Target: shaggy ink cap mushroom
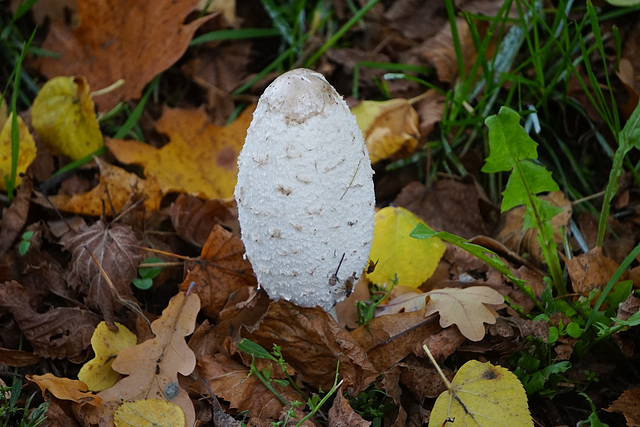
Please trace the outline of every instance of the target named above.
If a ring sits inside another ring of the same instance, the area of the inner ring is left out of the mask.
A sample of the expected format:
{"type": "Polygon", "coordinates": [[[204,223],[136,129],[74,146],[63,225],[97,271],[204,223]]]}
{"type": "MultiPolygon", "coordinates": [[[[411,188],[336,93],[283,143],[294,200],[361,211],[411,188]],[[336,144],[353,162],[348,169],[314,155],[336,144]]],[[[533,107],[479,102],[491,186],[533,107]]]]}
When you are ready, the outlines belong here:
{"type": "Polygon", "coordinates": [[[273,300],[282,298],[301,306],[310,307],[318,305],[328,310],[347,295],[347,280],[354,284],[366,266],[373,236],[375,200],[371,166],[363,135],[346,103],[321,74],[307,69],[296,69],[283,74],[268,87],[260,98],[238,160],[238,177],[235,193],[243,242],[259,283],[273,300]]]}

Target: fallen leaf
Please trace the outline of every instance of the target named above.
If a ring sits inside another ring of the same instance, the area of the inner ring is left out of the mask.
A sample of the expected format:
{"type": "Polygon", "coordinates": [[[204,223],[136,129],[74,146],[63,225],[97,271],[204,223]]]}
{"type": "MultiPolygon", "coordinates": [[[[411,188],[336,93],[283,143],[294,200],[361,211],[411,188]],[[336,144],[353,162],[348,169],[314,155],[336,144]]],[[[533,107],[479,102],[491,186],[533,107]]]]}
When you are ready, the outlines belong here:
{"type": "Polygon", "coordinates": [[[21,367],[35,364],[39,362],[40,358],[34,354],[26,351],[9,349],[0,347],[0,363],[9,366],[17,367],[21,367]]]}
{"type": "Polygon", "coordinates": [[[189,375],[196,366],[195,356],[183,338],[192,333],[195,327],[195,320],[200,307],[199,297],[194,294],[186,295],[180,292],[170,300],[168,307],[163,310],[162,316],[152,323],[151,328],[156,337],[140,344],[122,349],[112,364],[112,369],[126,376],[113,386],[97,394],[103,399],[104,412],[101,414],[94,411],[86,414],[91,423],[97,424],[99,418],[109,420],[123,401],[135,401],[143,399],[158,399],[171,402],[179,406],[184,413],[185,425],[192,426],[195,421],[195,412],[193,404],[186,391],[179,385],[178,374],[189,375]]]}
{"type": "Polygon", "coordinates": [[[618,263],[603,254],[602,247],[597,246],[588,252],[574,257],[566,262],[567,270],[571,279],[573,291],[586,296],[592,290],[598,288],[603,288],[618,268],[618,263]]]}
{"type": "Polygon", "coordinates": [[[57,359],[66,358],[75,363],[83,363],[86,359],[86,350],[90,344],[91,334],[100,320],[96,315],[80,308],[62,307],[53,308],[43,313],[38,313],[29,303],[29,294],[18,282],[13,281],[0,284],[0,306],[8,309],[38,356],[57,359]]]}
{"type": "Polygon", "coordinates": [[[75,235],[68,234],[62,238],[61,242],[65,248],[72,253],[71,269],[66,280],[70,286],[80,290],[87,296],[86,301],[89,306],[100,310],[109,328],[115,331],[114,318],[113,312],[121,308],[121,301],[133,298],[130,283],[137,275],[137,269],[141,259],[137,246],[137,240],[135,234],[129,226],[115,223],[107,225],[101,221],[97,221],[85,232],[75,235]],[[109,285],[90,254],[95,256],[113,285],[114,289],[109,285]]]}
{"type": "Polygon", "coordinates": [[[177,198],[171,205],[169,209],[169,214],[173,227],[183,239],[196,246],[203,247],[214,225],[219,224],[225,228],[233,232],[236,236],[240,236],[240,228],[237,215],[237,210],[233,207],[221,200],[202,200],[192,196],[180,194],[177,198]]]}
{"type": "Polygon", "coordinates": [[[167,401],[158,399],[144,399],[133,402],[125,402],[117,408],[114,414],[114,423],[116,427],[125,427],[129,426],[142,427],[185,427],[185,422],[183,413],[179,406],[167,401]]]}
{"type": "Polygon", "coordinates": [[[124,78],[124,85],[100,96],[97,100],[101,111],[108,111],[120,101],[139,98],[144,87],[158,74],[171,66],[184,54],[195,31],[213,15],[206,16],[183,25],[185,18],[196,6],[199,0],[159,0],[150,2],[123,3],[119,0],[87,0],[78,3],[78,26],[67,26],[62,22],[53,22],[42,47],[46,50],[59,53],[60,57],[42,57],[35,63],[42,73],[49,76],[72,75],[82,75],[87,77],[91,87],[98,89],[105,88],[124,78]],[[141,25],[143,21],[154,25],[141,25]]]}
{"type": "Polygon", "coordinates": [[[123,325],[116,322],[117,332],[109,330],[105,322],[100,322],[92,335],[91,342],[95,355],[95,358],[83,365],[78,374],[78,379],[84,382],[91,391],[102,391],[114,385],[119,377],[118,373],[112,369],[112,363],[121,350],[125,348],[136,344],[138,338],[123,325]]]}
{"type": "MultiPolygon", "coordinates": [[[[205,355],[198,362],[199,373],[206,381],[215,395],[229,402],[231,408],[241,411],[249,411],[249,416],[253,418],[278,418],[285,405],[254,375],[249,375],[250,369],[221,353],[213,355],[205,355]]],[[[277,383],[272,383],[273,387],[285,400],[290,401],[303,400],[292,387],[285,387],[277,383]]]]}
{"type": "Polygon", "coordinates": [[[72,401],[82,405],[87,404],[91,405],[97,408],[101,408],[101,398],[88,391],[87,386],[82,381],[65,378],[59,378],[50,373],[42,375],[25,375],[28,380],[37,384],[41,388],[44,397],[46,391],[50,392],[59,399],[72,401]]]}
{"type": "MultiPolygon", "coordinates": [[[[115,211],[119,212],[132,200],[138,197],[144,197],[144,205],[147,212],[153,212],[159,209],[162,197],[160,186],[155,178],[141,179],[137,175],[103,161],[99,158],[94,158],[100,170],[100,183],[88,192],[79,194],[61,194],[50,197],[51,202],[60,210],[81,215],[101,216],[106,202],[110,201],[113,205],[115,211]]],[[[115,215],[108,207],[108,214],[115,215]]]]}
{"type": "MultiPolygon", "coordinates": [[[[18,161],[16,169],[16,176],[15,187],[19,186],[22,180],[20,174],[25,173],[27,169],[36,157],[36,146],[33,138],[22,118],[18,115],[18,133],[19,131],[18,161]]],[[[0,134],[0,190],[7,190],[6,181],[11,176],[12,166],[12,113],[7,119],[2,128],[0,134]]]]}
{"type": "Polygon", "coordinates": [[[244,258],[245,249],[241,239],[218,225],[214,225],[202,250],[200,260],[196,261],[194,266],[188,267],[189,272],[180,286],[181,291],[186,291],[192,282],[196,283],[194,290],[202,300],[202,310],[204,314],[213,319],[217,319],[220,312],[226,305],[231,296],[241,291],[248,295],[249,288],[257,287],[257,282],[252,270],[250,262],[244,258]]]}
{"type": "Polygon", "coordinates": [[[33,186],[33,182],[26,178],[18,190],[15,198],[8,207],[2,209],[0,217],[0,259],[4,258],[6,252],[14,243],[22,231],[27,221],[33,186]]]}
{"type": "Polygon", "coordinates": [[[640,426],[640,388],[633,389],[626,390],[608,407],[604,409],[609,412],[615,412],[623,414],[627,422],[627,426],[634,427],[640,426]]]}
{"type": "Polygon", "coordinates": [[[157,178],[163,193],[183,192],[207,199],[224,198],[231,198],[236,184],[237,168],[237,157],[242,147],[254,108],[248,108],[232,123],[224,127],[216,126],[210,123],[203,109],[165,109],[163,115],[156,123],[157,131],[168,134],[170,142],[160,148],[156,148],[151,145],[131,140],[107,140],[108,147],[122,163],[142,165],[145,169],[145,176],[157,178]]]}
{"type": "Polygon", "coordinates": [[[82,158],[97,150],[105,144],[96,116],[94,103],[89,92],[89,86],[84,77],[55,77],[43,85],[35,99],[31,111],[32,124],[41,140],[46,144],[56,153],[61,153],[75,160],[82,158]]]}
{"type": "Polygon", "coordinates": [[[418,223],[424,223],[421,219],[411,212],[403,208],[395,207],[386,207],[375,213],[375,224],[373,240],[369,257],[378,263],[374,271],[365,275],[373,283],[381,285],[388,285],[397,274],[398,284],[417,288],[433,274],[445,250],[445,245],[440,239],[436,238],[420,240],[409,237],[409,233],[413,230],[418,223]]]}
{"type": "MultiPolygon", "coordinates": [[[[425,364],[424,360],[418,359],[415,355],[411,355],[401,362],[399,364],[401,374],[400,379],[402,385],[412,392],[420,402],[428,398],[430,399],[435,398],[446,390],[446,386],[442,378],[434,367],[425,364]]],[[[443,372],[449,381],[454,377],[454,373],[443,367],[443,372]]]]}
{"type": "Polygon", "coordinates": [[[385,159],[403,157],[414,152],[417,146],[419,136],[418,127],[418,115],[407,99],[392,99],[387,101],[364,101],[350,110],[356,117],[358,125],[362,131],[365,138],[370,159],[372,164],[385,159]]]}
{"type": "Polygon", "coordinates": [[[463,335],[472,341],[480,341],[485,335],[484,323],[495,324],[497,315],[494,311],[489,309],[485,304],[497,305],[504,303],[504,297],[499,293],[491,288],[484,286],[472,286],[467,288],[450,288],[433,290],[427,293],[430,299],[427,305],[426,316],[438,312],[440,316],[440,325],[445,328],[455,324],[463,335]]]}
{"type": "Polygon", "coordinates": [[[456,374],[451,384],[453,388],[444,392],[439,396],[432,410],[429,422],[429,427],[439,427],[447,424],[446,419],[450,418],[455,419],[455,424],[466,426],[533,426],[533,421],[529,412],[526,393],[522,385],[516,376],[508,370],[502,367],[471,360],[463,365],[456,374]]]}
{"type": "Polygon", "coordinates": [[[345,397],[341,386],[337,392],[331,408],[328,413],[328,427],[367,427],[371,425],[371,422],[364,419],[350,406],[349,402],[345,397]]]}

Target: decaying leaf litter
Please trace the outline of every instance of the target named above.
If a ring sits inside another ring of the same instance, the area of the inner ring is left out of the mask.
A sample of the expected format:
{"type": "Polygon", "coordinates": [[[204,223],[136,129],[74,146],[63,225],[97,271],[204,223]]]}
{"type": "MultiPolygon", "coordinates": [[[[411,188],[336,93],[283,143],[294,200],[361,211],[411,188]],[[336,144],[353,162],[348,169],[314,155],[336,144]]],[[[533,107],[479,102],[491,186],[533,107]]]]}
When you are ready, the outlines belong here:
{"type": "MultiPolygon", "coordinates": [[[[551,90],[548,101],[527,100],[526,85],[542,77],[539,63],[522,61],[528,80],[495,82],[487,69],[502,53],[511,28],[528,25],[524,18],[533,6],[520,2],[355,2],[364,16],[334,44],[327,21],[346,26],[354,11],[341,2],[303,4],[305,27],[287,29],[287,12],[272,2],[215,2],[203,11],[194,0],[143,2],[124,8],[119,1],[85,0],[76,2],[37,2],[11,29],[28,35],[40,22],[33,43],[58,56],[27,55],[21,65],[23,85],[34,76],[40,94],[14,99],[16,75],[2,75],[11,85],[0,110],[0,169],[5,192],[0,233],[0,347],[1,379],[10,386],[15,377],[25,383],[21,402],[38,388],[49,403],[47,425],[273,425],[295,425],[312,411],[304,425],[456,425],[464,420],[475,425],[557,425],[581,422],[638,425],[634,361],[640,276],[631,256],[638,241],[637,186],[632,173],[616,176],[608,224],[598,227],[600,208],[617,141],[603,106],[586,96],[609,79],[613,82],[611,100],[620,110],[620,129],[637,119],[637,23],[607,19],[598,30],[584,26],[614,54],[607,63],[592,57],[566,79],[564,98],[551,90]],[[302,65],[318,71],[345,97],[362,131],[375,172],[376,222],[369,262],[349,298],[336,305],[337,321],[326,310],[270,300],[258,284],[244,253],[233,195],[238,158],[257,98],[278,74],[302,65]],[[524,142],[512,163],[496,152],[495,122],[506,121],[524,142]],[[510,170],[553,178],[560,185],[523,180],[542,195],[529,200],[506,181],[510,170]],[[481,91],[470,96],[472,84],[522,96],[514,114],[500,109],[505,97],[489,108],[481,91]],[[563,296],[547,260],[550,247],[559,257],[568,293],[563,296]],[[267,31],[260,35],[228,40],[206,36],[258,28],[267,31]],[[68,173],[54,172],[89,153],[97,156],[68,173]],[[525,129],[535,129],[528,110],[536,111],[544,130],[527,130],[540,145],[530,145],[525,129]],[[536,212],[552,217],[540,232],[531,225],[536,212]],[[425,240],[418,224],[449,233],[425,240]],[[494,186],[486,172],[504,171],[502,187],[494,186]],[[565,138],[564,158],[548,135],[565,138]],[[132,285],[133,278],[153,280],[146,291],[132,285]],[[528,394],[511,409],[499,401],[528,394]],[[502,189],[508,206],[524,205],[501,213],[502,189]],[[332,389],[322,408],[313,408],[332,389]],[[491,115],[490,133],[481,125],[491,115]],[[428,361],[425,344],[438,366],[428,361]],[[121,101],[124,108],[108,114],[121,101]],[[15,104],[19,116],[8,115],[15,104]],[[12,144],[20,151],[12,160],[12,144]]],[[[584,21],[589,8],[575,6],[565,18],[566,29],[584,21]]],[[[633,163],[634,127],[624,127],[627,161],[633,163]]],[[[20,10],[18,2],[0,12],[3,23],[20,10]]],[[[598,13],[617,11],[613,6],[598,4],[598,13]]]]}

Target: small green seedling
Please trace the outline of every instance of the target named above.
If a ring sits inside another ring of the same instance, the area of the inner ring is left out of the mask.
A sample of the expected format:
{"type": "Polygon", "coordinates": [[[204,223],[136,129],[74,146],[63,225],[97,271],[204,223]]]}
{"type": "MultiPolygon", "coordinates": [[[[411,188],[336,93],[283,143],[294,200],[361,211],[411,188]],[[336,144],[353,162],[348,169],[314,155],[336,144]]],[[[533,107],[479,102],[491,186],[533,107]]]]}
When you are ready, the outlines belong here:
{"type": "Polygon", "coordinates": [[[19,378],[14,378],[11,388],[3,384],[5,383],[0,383],[0,426],[31,427],[35,427],[40,425],[46,420],[46,413],[49,407],[49,401],[46,401],[34,408],[30,408],[36,393],[35,393],[25,399],[24,403],[19,404],[19,398],[22,392],[22,383],[19,378]]]}
{"type": "Polygon", "coordinates": [[[158,266],[153,266],[145,267],[144,264],[155,264],[162,263],[162,260],[156,257],[152,257],[147,259],[142,262],[138,270],[139,277],[133,279],[133,284],[139,289],[144,290],[148,290],[153,284],[153,279],[159,275],[163,268],[158,266]]]}
{"type": "Polygon", "coordinates": [[[22,234],[22,240],[19,245],[18,249],[19,255],[23,256],[27,253],[30,247],[31,242],[31,238],[32,238],[35,232],[33,231],[27,231],[22,234]]]}

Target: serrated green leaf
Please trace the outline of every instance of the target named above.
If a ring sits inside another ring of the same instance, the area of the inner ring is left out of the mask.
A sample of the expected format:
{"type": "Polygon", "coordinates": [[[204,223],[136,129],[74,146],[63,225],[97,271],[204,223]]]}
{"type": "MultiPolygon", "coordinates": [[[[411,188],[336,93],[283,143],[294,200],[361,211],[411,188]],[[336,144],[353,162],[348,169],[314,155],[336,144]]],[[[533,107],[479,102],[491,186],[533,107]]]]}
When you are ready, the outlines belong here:
{"type": "Polygon", "coordinates": [[[503,106],[497,115],[491,116],[486,119],[485,123],[489,130],[490,155],[488,156],[482,169],[483,172],[490,173],[504,171],[509,171],[514,168],[515,162],[526,159],[537,159],[537,143],[531,139],[522,126],[520,126],[520,115],[510,108],[503,106]]]}

